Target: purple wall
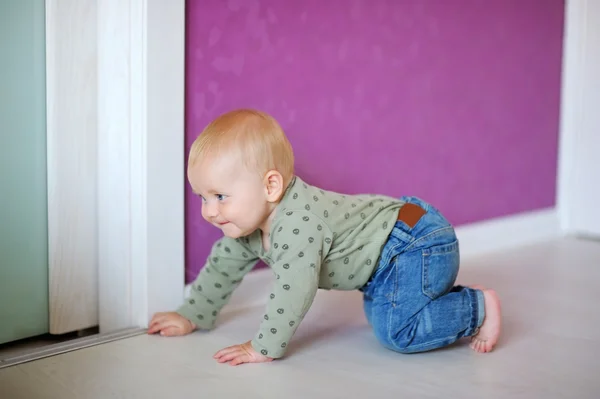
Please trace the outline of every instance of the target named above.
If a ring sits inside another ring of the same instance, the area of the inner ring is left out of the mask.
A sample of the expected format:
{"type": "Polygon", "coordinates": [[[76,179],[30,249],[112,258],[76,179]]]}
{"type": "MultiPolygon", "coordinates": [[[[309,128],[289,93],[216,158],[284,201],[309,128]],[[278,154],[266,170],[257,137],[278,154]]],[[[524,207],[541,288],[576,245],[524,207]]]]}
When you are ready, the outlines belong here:
{"type": "MultiPolygon", "coordinates": [[[[417,195],[437,205],[455,225],[552,206],[555,202],[563,16],[564,0],[354,0],[187,0],[186,151],[202,128],[218,114],[239,107],[256,107],[275,115],[288,134],[296,152],[298,174],[309,182],[342,192],[376,192],[394,196],[417,195]]],[[[219,232],[201,219],[199,202],[186,186],[186,208],[187,282],[195,277],[219,232]]]]}

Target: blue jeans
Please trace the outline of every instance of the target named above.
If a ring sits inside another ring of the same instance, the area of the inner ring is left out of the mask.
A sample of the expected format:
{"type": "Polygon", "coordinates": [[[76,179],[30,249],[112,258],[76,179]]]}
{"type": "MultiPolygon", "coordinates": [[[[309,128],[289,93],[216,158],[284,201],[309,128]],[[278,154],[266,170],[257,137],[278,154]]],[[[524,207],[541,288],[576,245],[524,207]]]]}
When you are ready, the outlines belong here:
{"type": "Polygon", "coordinates": [[[450,345],[462,337],[475,335],[483,322],[484,314],[484,300],[482,291],[454,285],[459,269],[460,258],[458,241],[452,226],[433,206],[415,197],[401,197],[403,201],[419,205],[426,212],[412,228],[401,220],[397,221],[382,251],[378,265],[369,282],[362,288],[366,317],[380,343],[387,348],[404,353],[423,352],[450,345]]]}

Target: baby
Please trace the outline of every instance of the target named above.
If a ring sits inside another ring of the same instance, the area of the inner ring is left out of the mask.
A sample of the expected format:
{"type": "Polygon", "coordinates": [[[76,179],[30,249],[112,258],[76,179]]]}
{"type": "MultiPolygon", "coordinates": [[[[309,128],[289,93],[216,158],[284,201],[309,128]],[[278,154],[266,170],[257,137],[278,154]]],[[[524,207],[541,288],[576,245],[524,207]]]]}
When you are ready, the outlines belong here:
{"type": "Polygon", "coordinates": [[[311,306],[318,289],[359,290],[363,293],[365,314],[375,336],[383,346],[401,353],[423,352],[450,345],[462,337],[471,337],[471,347],[478,352],[490,352],[497,342],[501,328],[501,312],[499,299],[494,291],[479,286],[467,287],[454,285],[459,269],[459,246],[453,227],[436,208],[416,197],[393,198],[382,195],[345,195],[315,187],[294,174],[294,157],[292,148],[281,127],[270,115],[254,110],[237,110],[222,115],[208,125],[195,141],[190,149],[187,176],[194,193],[202,199],[202,217],[222,231],[224,236],[213,245],[209,258],[193,284],[189,299],[175,312],[156,313],[151,320],[148,332],[168,336],[185,335],[197,329],[211,330],[219,313],[243,278],[260,259],[274,271],[274,285],[268,295],[266,310],[255,336],[249,341],[220,350],[213,356],[219,361],[234,365],[269,361],[283,357],[292,337],[311,306]]]}

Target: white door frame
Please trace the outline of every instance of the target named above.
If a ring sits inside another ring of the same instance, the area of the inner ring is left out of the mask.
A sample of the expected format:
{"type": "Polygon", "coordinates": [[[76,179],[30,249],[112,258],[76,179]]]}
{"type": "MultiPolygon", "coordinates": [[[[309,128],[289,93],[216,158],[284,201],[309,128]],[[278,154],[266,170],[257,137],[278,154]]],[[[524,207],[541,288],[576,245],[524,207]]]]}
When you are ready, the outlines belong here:
{"type": "Polygon", "coordinates": [[[567,234],[600,237],[600,209],[597,204],[600,199],[600,157],[597,153],[600,149],[600,139],[598,135],[600,128],[600,115],[595,108],[600,97],[600,57],[597,48],[597,41],[600,35],[600,6],[596,0],[566,0],[563,52],[563,74],[561,104],[561,117],[559,151],[559,164],[557,194],[557,208],[562,230],[567,234]]]}
{"type": "Polygon", "coordinates": [[[184,120],[185,0],[103,0],[98,2],[98,71],[99,231],[99,263],[100,327],[109,331],[120,327],[145,326],[153,312],[175,309],[183,299],[184,277],[184,120]]]}
{"type": "MultiPolygon", "coordinates": [[[[184,299],[184,114],[185,0],[46,0],[47,20],[48,82],[52,90],[47,99],[47,110],[53,117],[49,130],[52,146],[48,148],[50,161],[60,154],[82,154],[65,158],[58,164],[48,164],[49,185],[54,190],[49,196],[49,218],[55,222],[49,229],[49,239],[59,251],[50,251],[50,270],[76,270],[80,259],[85,259],[89,274],[97,276],[97,321],[102,333],[133,327],[146,327],[153,312],[174,309],[184,299]],[[82,217],[70,216],[79,203],[84,203],[82,217]],[[95,123],[86,129],[77,130],[81,120],[95,123]],[[68,228],[52,229],[68,219],[68,228]],[[87,115],[80,115],[83,101],[87,115]],[[69,198],[61,197],[55,193],[67,193],[69,198]],[[84,16],[87,23],[76,23],[84,16]]],[[[68,285],[71,273],[56,273],[54,280],[56,287],[68,285]]],[[[89,325],[72,323],[68,329],[84,328],[89,325]]],[[[90,288],[80,294],[95,296],[96,292],[90,288]]],[[[77,299],[77,295],[71,295],[65,306],[77,299]]]]}
{"type": "MultiPolygon", "coordinates": [[[[146,327],[149,317],[156,311],[175,309],[183,299],[184,277],[184,175],[185,0],[85,0],[95,5],[89,9],[97,15],[97,87],[74,86],[73,98],[91,96],[97,99],[97,236],[97,251],[99,295],[99,319],[101,330],[107,331],[133,326],[146,327]]],[[[568,0],[566,4],[564,53],[563,90],[561,113],[557,209],[564,233],[571,231],[574,197],[578,188],[572,184],[572,178],[583,165],[578,164],[576,155],[582,143],[578,112],[582,82],[580,72],[582,67],[581,58],[585,48],[582,37],[588,0],[568,0]]],[[[82,0],[45,0],[64,3],[64,14],[59,16],[58,26],[69,22],[69,10],[82,0]]],[[[84,61],[83,46],[78,46],[66,62],[84,61]]],[[[62,107],[62,117],[68,117],[69,107],[62,107]]]]}

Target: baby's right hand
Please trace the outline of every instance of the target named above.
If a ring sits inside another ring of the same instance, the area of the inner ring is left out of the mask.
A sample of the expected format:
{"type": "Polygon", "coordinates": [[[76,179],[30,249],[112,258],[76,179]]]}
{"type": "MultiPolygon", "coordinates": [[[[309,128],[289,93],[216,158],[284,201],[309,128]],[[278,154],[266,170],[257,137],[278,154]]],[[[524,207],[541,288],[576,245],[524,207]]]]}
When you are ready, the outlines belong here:
{"type": "Polygon", "coordinates": [[[189,320],[175,312],[161,312],[155,314],[151,319],[147,333],[152,334],[159,332],[163,336],[180,336],[188,334],[195,330],[196,326],[189,320]]]}

